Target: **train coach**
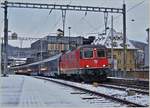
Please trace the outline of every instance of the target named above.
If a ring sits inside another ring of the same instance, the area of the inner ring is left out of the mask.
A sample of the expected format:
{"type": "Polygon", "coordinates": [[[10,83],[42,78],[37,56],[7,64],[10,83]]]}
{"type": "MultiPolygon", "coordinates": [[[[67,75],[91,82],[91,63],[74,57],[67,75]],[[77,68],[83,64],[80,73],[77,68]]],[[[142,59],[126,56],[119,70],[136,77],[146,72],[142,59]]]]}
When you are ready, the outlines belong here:
{"type": "Polygon", "coordinates": [[[56,55],[52,57],[45,59],[41,61],[36,62],[28,64],[25,64],[17,66],[11,67],[11,70],[15,70],[13,71],[17,74],[32,75],[48,76],[55,76],[59,74],[59,61],[62,54],[57,54],[59,55],[56,55]]]}
{"type": "Polygon", "coordinates": [[[66,79],[73,80],[89,82],[92,81],[97,81],[95,82],[103,81],[107,79],[107,74],[109,71],[109,65],[107,55],[107,50],[105,46],[99,45],[83,45],[74,50],[65,52],[41,61],[25,65],[14,67],[13,68],[18,74],[23,73],[25,73],[29,75],[39,75],[48,76],[66,79]]]}

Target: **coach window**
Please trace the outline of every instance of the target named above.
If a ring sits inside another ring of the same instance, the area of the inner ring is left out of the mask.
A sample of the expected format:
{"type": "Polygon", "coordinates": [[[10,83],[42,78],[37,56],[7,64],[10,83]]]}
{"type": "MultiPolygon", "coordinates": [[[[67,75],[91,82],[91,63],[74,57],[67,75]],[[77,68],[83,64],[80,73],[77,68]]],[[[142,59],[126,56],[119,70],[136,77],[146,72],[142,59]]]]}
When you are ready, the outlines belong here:
{"type": "Polygon", "coordinates": [[[91,48],[87,48],[85,49],[84,50],[84,58],[89,58],[93,57],[93,49],[91,48]]]}
{"type": "Polygon", "coordinates": [[[105,57],[105,51],[103,50],[97,49],[97,56],[100,57],[105,57]]]}

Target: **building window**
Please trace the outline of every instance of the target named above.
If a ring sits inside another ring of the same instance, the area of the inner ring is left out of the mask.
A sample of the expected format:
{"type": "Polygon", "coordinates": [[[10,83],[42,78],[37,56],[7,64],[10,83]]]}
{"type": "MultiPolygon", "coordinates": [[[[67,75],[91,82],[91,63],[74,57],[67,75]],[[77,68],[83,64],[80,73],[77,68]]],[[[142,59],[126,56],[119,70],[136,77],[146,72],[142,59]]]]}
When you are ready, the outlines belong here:
{"type": "Polygon", "coordinates": [[[113,58],[116,59],[116,55],[113,55],[113,58]]]}
{"type": "Polygon", "coordinates": [[[117,45],[118,47],[117,42],[113,42],[113,47],[117,47],[117,45]]]}
{"type": "Polygon", "coordinates": [[[54,44],[51,44],[51,48],[53,51],[54,47],[54,44]]]}
{"type": "Polygon", "coordinates": [[[118,64],[121,64],[121,60],[119,58],[118,60],[118,64]]]}
{"type": "Polygon", "coordinates": [[[118,55],[120,56],[121,55],[121,51],[118,51],[118,55]]]}
{"type": "Polygon", "coordinates": [[[132,64],[132,61],[131,58],[129,64],[132,64]]]}

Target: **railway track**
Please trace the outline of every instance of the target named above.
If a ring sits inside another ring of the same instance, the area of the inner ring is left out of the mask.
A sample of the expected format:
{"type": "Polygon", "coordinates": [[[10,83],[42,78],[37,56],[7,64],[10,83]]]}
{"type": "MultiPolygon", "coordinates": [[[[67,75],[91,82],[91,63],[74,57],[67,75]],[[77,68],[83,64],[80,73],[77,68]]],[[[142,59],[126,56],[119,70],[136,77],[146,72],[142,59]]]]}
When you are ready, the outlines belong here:
{"type": "Polygon", "coordinates": [[[138,86],[136,85],[124,84],[112,83],[105,83],[107,84],[119,86],[127,87],[137,89],[145,90],[149,90],[149,87],[138,86]]]}
{"type": "Polygon", "coordinates": [[[136,88],[129,86],[131,87],[123,86],[124,85],[120,86],[122,85],[112,84],[114,85],[110,84],[98,84],[98,85],[103,87],[112,88],[120,90],[127,91],[127,90],[132,91],[143,94],[149,95],[149,90],[142,90],[141,88],[139,89],[138,87],[136,88]]]}
{"type": "Polygon", "coordinates": [[[132,79],[122,78],[108,77],[108,82],[106,84],[114,85],[118,86],[122,86],[132,88],[145,90],[149,90],[149,81],[145,80],[132,79]]]}
{"type": "MultiPolygon", "coordinates": [[[[125,98],[120,98],[114,95],[110,95],[109,93],[104,93],[96,91],[98,90],[89,89],[89,88],[88,86],[90,85],[85,84],[83,85],[81,83],[77,83],[73,82],[70,83],[70,81],[67,81],[55,79],[42,77],[34,77],[36,78],[45,80],[50,81],[63,85],[71,87],[79,90],[85,92],[98,96],[104,97],[108,99],[112,99],[111,100],[125,104],[131,107],[146,107],[149,105],[147,104],[139,104],[141,103],[131,101],[125,98]],[[82,85],[82,86],[80,86],[78,85],[82,85]],[[85,85],[86,85],[85,87],[84,85],[85,85]]],[[[105,87],[107,86],[104,87],[108,89],[109,87],[110,89],[110,86],[108,87],[109,86],[105,87]]],[[[83,99],[87,99],[89,98],[85,98],[83,99]]],[[[102,88],[99,89],[102,90],[102,88]]]]}

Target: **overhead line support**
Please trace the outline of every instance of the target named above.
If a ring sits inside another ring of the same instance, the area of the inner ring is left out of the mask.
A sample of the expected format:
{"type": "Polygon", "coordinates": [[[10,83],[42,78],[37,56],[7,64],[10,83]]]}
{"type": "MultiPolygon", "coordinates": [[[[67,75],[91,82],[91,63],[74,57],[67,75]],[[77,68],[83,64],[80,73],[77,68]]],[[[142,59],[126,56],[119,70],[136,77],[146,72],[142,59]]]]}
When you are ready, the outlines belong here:
{"type": "Polygon", "coordinates": [[[8,69],[7,71],[8,59],[7,49],[8,43],[8,20],[7,16],[8,10],[7,1],[4,2],[4,8],[3,6],[4,10],[4,50],[3,48],[4,52],[4,56],[3,61],[4,59],[3,63],[4,65],[3,64],[2,76],[6,76],[8,69]]]}
{"type": "MultiPolygon", "coordinates": [[[[104,12],[117,13],[121,13],[124,11],[120,8],[112,8],[100,7],[84,6],[67,5],[63,5],[51,4],[46,4],[32,3],[28,3],[12,2],[7,2],[7,6],[13,8],[31,8],[44,9],[48,9],[63,10],[67,10],[80,11],[84,11],[99,12],[104,12]]],[[[1,3],[2,7],[5,6],[5,3],[1,3]]]]}
{"type": "Polygon", "coordinates": [[[126,55],[127,51],[126,53],[127,49],[126,38],[126,6],[127,5],[123,4],[123,64],[124,72],[124,76],[126,76],[126,59],[127,59],[126,55]]]}

